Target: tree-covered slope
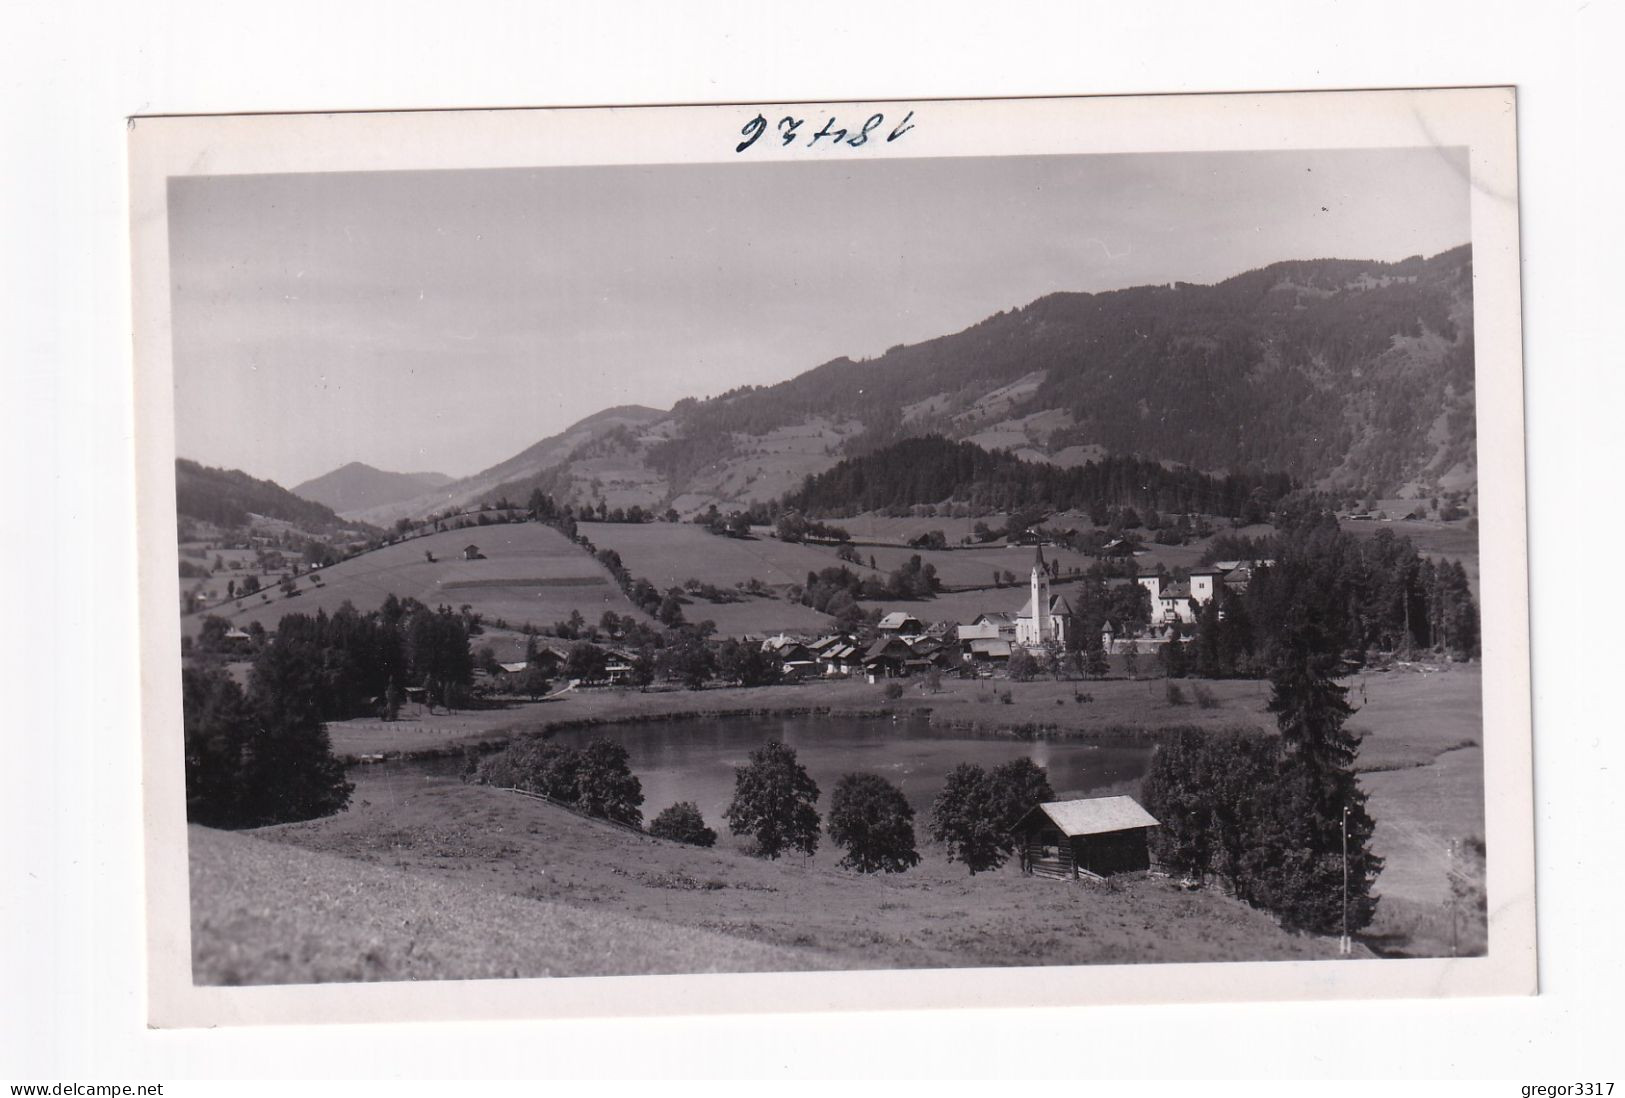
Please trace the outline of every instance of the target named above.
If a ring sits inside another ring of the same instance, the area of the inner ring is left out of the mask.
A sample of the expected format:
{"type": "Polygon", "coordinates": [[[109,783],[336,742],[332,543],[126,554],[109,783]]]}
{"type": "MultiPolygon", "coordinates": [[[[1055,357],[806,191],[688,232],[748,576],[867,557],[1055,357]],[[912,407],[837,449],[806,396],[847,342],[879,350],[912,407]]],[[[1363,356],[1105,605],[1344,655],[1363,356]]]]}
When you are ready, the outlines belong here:
{"type": "Polygon", "coordinates": [[[1247,468],[1285,472],[1307,483],[1348,485],[1384,492],[1409,481],[1427,482],[1473,460],[1473,367],[1470,250],[1466,247],[1395,263],[1336,260],[1282,262],[1211,285],[1147,286],[1094,294],[1059,292],[956,333],[860,362],[840,358],[776,386],[740,390],[706,402],[684,401],[677,406],[681,436],[715,460],[732,434],[755,435],[814,416],[861,422],[866,430],[851,451],[881,446],[899,437],[932,433],[969,438],[996,419],[1024,430],[1035,414],[1051,413],[1031,441],[1047,453],[1083,444],[1216,470],[1247,468]]]}
{"type": "Polygon", "coordinates": [[[284,521],[310,532],[329,532],[346,525],[330,508],[295,495],[272,481],[257,479],[241,471],[209,467],[184,458],[176,458],[177,511],[179,515],[229,528],[245,526],[251,514],[284,521]]]}

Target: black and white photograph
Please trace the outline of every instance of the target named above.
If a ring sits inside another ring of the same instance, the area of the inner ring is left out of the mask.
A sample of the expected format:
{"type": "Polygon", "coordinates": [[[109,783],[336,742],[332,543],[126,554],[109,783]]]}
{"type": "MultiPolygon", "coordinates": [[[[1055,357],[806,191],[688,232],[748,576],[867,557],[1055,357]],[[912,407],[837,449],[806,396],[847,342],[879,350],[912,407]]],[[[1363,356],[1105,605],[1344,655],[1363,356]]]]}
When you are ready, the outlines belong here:
{"type": "MultiPolygon", "coordinates": [[[[170,1020],[191,1025],[250,988],[479,986],[505,1014],[577,1010],[613,977],[730,976],[687,1001],[697,1010],[767,1002],[805,974],[847,973],[865,1002],[935,998],[941,971],[998,999],[1030,976],[1051,1002],[1529,993],[1534,965],[1516,190],[1507,89],[1102,100],[755,105],[666,109],[138,119],[132,126],[151,963],[170,1020]]],[[[636,1009],[683,1010],[634,981],[611,983],[636,1009]]],[[[339,1015],[282,998],[279,1018],[339,1015]]]]}

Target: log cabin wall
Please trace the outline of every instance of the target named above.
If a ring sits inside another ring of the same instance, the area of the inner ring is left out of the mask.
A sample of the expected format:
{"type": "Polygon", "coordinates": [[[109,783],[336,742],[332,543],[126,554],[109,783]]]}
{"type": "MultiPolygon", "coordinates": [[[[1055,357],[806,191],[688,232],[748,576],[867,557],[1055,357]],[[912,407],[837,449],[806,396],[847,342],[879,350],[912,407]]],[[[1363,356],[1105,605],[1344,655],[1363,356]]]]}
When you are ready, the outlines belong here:
{"type": "Polygon", "coordinates": [[[1029,873],[1043,877],[1069,879],[1076,876],[1072,845],[1056,829],[1036,829],[1027,833],[1025,842],[1026,866],[1029,873]]]}

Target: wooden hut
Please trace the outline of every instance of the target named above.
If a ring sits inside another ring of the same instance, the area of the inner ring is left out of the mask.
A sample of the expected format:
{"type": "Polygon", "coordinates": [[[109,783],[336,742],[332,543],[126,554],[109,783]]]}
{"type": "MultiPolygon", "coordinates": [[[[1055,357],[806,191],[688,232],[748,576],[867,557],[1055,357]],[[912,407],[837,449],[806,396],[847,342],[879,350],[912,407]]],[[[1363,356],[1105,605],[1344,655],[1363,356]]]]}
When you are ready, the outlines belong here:
{"type": "Polygon", "coordinates": [[[1042,803],[1029,810],[1011,830],[1017,835],[1022,872],[1060,880],[1103,876],[1149,869],[1148,829],[1160,825],[1138,802],[1128,795],[1042,803]]]}

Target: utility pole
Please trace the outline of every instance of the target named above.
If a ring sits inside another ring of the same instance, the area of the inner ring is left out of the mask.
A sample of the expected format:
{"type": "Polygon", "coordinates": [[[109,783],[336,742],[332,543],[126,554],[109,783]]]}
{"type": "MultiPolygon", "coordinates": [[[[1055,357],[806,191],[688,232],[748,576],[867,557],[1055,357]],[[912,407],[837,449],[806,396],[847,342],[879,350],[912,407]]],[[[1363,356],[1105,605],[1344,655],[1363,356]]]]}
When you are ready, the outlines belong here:
{"type": "Polygon", "coordinates": [[[1458,954],[1458,935],[1455,855],[1456,857],[1456,840],[1452,839],[1448,845],[1449,869],[1447,876],[1450,886],[1450,900],[1452,941],[1451,955],[1454,959],[1458,954]]]}
{"type": "Polygon", "coordinates": [[[1349,809],[1345,804],[1342,815],[1342,847],[1343,869],[1342,912],[1342,935],[1340,941],[1340,954],[1345,955],[1351,954],[1351,943],[1348,926],[1348,894],[1349,874],[1348,851],[1348,831],[1349,809]]]}

